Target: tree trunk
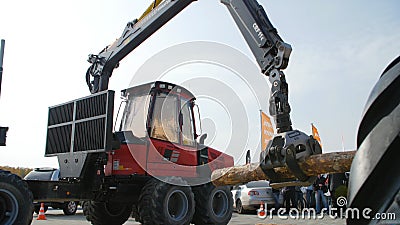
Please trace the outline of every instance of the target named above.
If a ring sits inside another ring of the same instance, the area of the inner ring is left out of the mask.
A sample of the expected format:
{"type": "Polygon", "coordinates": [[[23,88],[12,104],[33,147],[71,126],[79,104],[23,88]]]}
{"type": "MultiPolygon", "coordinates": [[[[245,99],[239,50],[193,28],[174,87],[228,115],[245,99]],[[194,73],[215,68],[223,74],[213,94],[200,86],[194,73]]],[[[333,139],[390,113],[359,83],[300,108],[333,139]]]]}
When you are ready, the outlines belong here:
{"type": "MultiPolygon", "coordinates": [[[[307,158],[305,161],[299,162],[299,165],[306,175],[311,176],[315,176],[319,174],[330,173],[341,173],[350,171],[351,164],[356,152],[357,151],[348,151],[346,152],[338,152],[313,155],[307,158]]],[[[269,180],[269,179],[260,167],[258,163],[246,164],[248,165],[230,167],[216,170],[212,173],[211,177],[213,184],[217,186],[230,185],[234,185],[259,180],[269,180]]],[[[275,171],[281,178],[296,178],[286,167],[280,167],[275,169],[275,171]]]]}

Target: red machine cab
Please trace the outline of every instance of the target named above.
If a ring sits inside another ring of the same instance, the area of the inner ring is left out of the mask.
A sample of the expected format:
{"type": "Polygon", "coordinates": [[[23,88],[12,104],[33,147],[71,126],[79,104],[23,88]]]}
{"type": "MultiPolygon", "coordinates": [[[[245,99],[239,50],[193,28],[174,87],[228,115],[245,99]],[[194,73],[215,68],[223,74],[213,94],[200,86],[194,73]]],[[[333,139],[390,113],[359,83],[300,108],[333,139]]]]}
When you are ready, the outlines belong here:
{"type": "Polygon", "coordinates": [[[122,91],[123,102],[119,112],[122,116],[118,129],[114,134],[120,143],[119,148],[108,152],[108,161],[105,172],[106,176],[113,175],[134,175],[169,176],[178,176],[188,178],[196,178],[203,177],[209,179],[211,171],[220,168],[233,166],[233,157],[206,146],[196,141],[199,136],[196,132],[196,126],[194,109],[195,105],[195,98],[191,92],[180,86],[169,83],[157,81],[130,88],[122,91]]]}

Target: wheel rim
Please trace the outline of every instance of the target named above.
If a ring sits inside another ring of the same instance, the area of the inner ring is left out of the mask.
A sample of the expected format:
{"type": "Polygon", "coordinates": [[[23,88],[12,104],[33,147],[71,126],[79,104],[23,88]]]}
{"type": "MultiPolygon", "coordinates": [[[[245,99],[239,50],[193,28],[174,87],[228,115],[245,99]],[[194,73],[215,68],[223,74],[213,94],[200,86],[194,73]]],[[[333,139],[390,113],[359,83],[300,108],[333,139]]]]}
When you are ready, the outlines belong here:
{"type": "Polygon", "coordinates": [[[236,206],[238,213],[241,213],[242,211],[242,204],[240,200],[238,200],[236,206]]]}
{"type": "Polygon", "coordinates": [[[69,213],[72,213],[76,211],[77,206],[75,202],[74,201],[70,201],[67,205],[67,209],[69,213]]]}
{"type": "Polygon", "coordinates": [[[117,217],[123,214],[127,206],[122,204],[115,204],[112,206],[111,207],[111,203],[104,203],[105,205],[105,209],[109,216],[116,217],[117,217]]]}
{"type": "Polygon", "coordinates": [[[185,193],[181,190],[173,190],[175,191],[171,192],[167,198],[167,203],[168,215],[171,219],[175,221],[179,221],[183,219],[186,215],[188,211],[188,199],[185,193]]]}
{"type": "Polygon", "coordinates": [[[10,192],[8,190],[0,189],[0,224],[12,224],[15,220],[18,214],[18,202],[14,195],[10,192]]]}
{"type": "Polygon", "coordinates": [[[217,190],[212,197],[212,209],[214,214],[218,217],[223,217],[226,213],[228,210],[228,202],[229,202],[227,194],[223,191],[221,190],[217,190]]]}

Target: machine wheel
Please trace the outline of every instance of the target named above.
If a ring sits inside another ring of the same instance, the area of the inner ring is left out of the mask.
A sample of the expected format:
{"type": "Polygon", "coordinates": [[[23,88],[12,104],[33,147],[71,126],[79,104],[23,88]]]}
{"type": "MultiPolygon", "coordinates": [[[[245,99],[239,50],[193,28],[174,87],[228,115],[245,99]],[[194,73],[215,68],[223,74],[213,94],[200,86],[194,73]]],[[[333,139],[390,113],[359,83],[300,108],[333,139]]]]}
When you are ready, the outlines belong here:
{"type": "Polygon", "coordinates": [[[232,194],[229,188],[225,186],[221,187],[215,187],[212,183],[208,183],[194,188],[193,189],[196,204],[195,211],[192,222],[197,225],[215,224],[216,225],[226,225],[230,220],[232,216],[232,211],[233,201],[232,194]]]}
{"type": "MultiPolygon", "coordinates": [[[[384,71],[372,90],[365,106],[362,119],[357,134],[357,152],[352,162],[347,195],[347,207],[352,208],[369,208],[372,215],[396,212],[400,210],[399,202],[400,190],[400,183],[397,181],[400,176],[400,171],[397,164],[400,156],[400,97],[400,56],[398,56],[384,71]],[[377,191],[376,186],[377,180],[379,183],[379,187],[384,187],[383,191],[377,191]],[[387,175],[397,179],[389,179],[387,175]]],[[[346,223],[350,225],[367,224],[384,224],[382,223],[396,224],[397,216],[394,221],[386,220],[371,220],[364,217],[356,218],[348,217],[346,223]]]]}
{"type": "MultiPolygon", "coordinates": [[[[40,209],[40,205],[36,205],[35,207],[34,205],[34,212],[37,214],[39,214],[40,209]]],[[[48,206],[44,206],[44,212],[47,212],[48,208],[48,206]]]]}
{"type": "MultiPolygon", "coordinates": [[[[174,225],[185,225],[191,222],[195,210],[194,196],[190,186],[179,186],[166,183],[155,179],[150,179],[142,189],[142,192],[139,198],[138,210],[141,222],[145,225],[155,224],[174,225]]],[[[185,182],[181,178],[171,177],[169,181],[174,184],[180,184],[185,182]]]]}
{"type": "Polygon", "coordinates": [[[236,211],[240,214],[246,213],[245,212],[245,211],[243,207],[242,203],[240,199],[239,198],[236,202],[236,211]]]}
{"type": "Polygon", "coordinates": [[[83,206],[83,211],[86,218],[89,221],[94,225],[121,225],[125,223],[129,218],[132,210],[132,206],[128,204],[123,204],[112,202],[106,202],[86,201],[83,206]]]}
{"type": "Polygon", "coordinates": [[[78,202],[73,201],[69,201],[64,203],[64,207],[62,208],[65,215],[74,215],[76,213],[78,206],[78,202]]]}
{"type": "Polygon", "coordinates": [[[91,221],[90,218],[89,207],[90,201],[83,201],[82,203],[82,207],[83,213],[87,221],[91,221]]]}
{"type": "Polygon", "coordinates": [[[26,225],[31,223],[33,216],[33,196],[26,183],[19,177],[7,171],[0,170],[0,224],[26,225]]]}

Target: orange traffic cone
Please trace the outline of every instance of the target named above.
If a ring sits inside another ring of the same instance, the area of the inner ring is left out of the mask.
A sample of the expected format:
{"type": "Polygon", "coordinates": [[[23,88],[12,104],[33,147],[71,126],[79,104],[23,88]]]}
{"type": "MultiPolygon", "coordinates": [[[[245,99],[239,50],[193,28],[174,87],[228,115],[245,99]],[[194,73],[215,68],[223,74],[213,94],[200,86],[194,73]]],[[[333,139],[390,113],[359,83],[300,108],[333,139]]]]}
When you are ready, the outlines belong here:
{"type": "Polygon", "coordinates": [[[257,210],[257,213],[258,217],[263,219],[266,218],[267,214],[266,216],[266,210],[264,208],[264,204],[265,203],[261,202],[260,207],[261,208],[257,210]]]}
{"type": "Polygon", "coordinates": [[[44,208],[44,203],[41,203],[41,205],[37,219],[38,220],[47,220],[45,215],[44,208]]]}

